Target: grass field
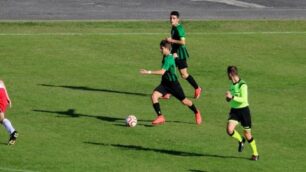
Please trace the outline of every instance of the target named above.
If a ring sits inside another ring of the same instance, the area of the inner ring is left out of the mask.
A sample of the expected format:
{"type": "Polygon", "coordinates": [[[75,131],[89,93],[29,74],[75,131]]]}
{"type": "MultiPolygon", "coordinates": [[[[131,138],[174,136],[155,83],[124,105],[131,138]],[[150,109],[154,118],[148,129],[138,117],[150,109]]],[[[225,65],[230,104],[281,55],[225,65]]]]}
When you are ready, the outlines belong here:
{"type": "Polygon", "coordinates": [[[200,109],[205,120],[204,125],[196,126],[192,112],[173,98],[161,101],[162,112],[166,115],[167,121],[163,126],[151,127],[151,120],[156,117],[150,101],[150,94],[160,81],[159,76],[141,76],[138,69],[160,69],[161,57],[159,50],[159,41],[169,35],[170,25],[165,21],[148,22],[144,21],[116,22],[68,22],[0,22],[0,78],[5,81],[14,106],[7,111],[7,115],[21,135],[15,146],[6,146],[8,135],[1,126],[0,133],[0,171],[36,172],[41,171],[140,171],[187,171],[191,172],[258,171],[276,172],[285,171],[305,171],[306,115],[306,88],[306,21],[187,21],[183,22],[187,35],[187,46],[191,57],[189,61],[189,71],[206,91],[199,100],[192,99],[193,90],[185,80],[179,79],[187,96],[191,98],[200,109]],[[253,133],[260,155],[260,160],[256,162],[250,161],[251,151],[248,143],[243,153],[237,153],[237,142],[226,134],[225,129],[229,108],[223,97],[230,83],[226,75],[226,67],[233,64],[239,67],[242,78],[246,80],[249,86],[249,98],[253,121],[253,133]],[[126,128],[123,120],[130,114],[135,114],[139,120],[136,128],[126,128]]]}

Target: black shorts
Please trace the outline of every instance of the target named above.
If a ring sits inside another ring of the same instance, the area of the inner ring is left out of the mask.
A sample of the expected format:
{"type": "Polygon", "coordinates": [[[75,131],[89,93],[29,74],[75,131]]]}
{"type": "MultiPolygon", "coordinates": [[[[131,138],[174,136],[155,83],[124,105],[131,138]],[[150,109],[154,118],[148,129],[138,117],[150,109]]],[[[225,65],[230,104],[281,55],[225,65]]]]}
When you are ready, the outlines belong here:
{"type": "Polygon", "coordinates": [[[240,122],[244,129],[251,129],[252,125],[251,119],[251,115],[250,112],[249,107],[243,107],[245,108],[237,109],[231,108],[229,115],[229,119],[227,120],[234,120],[240,122]]]}
{"type": "Polygon", "coordinates": [[[174,82],[176,83],[166,84],[162,83],[153,90],[156,91],[160,92],[163,96],[167,94],[168,93],[172,94],[175,97],[179,100],[181,101],[185,99],[186,97],[182,88],[179,82],[174,82]]]}
{"type": "Polygon", "coordinates": [[[177,69],[183,69],[188,67],[187,62],[187,61],[188,60],[184,59],[175,58],[175,62],[177,67],[179,68],[177,69]]]}

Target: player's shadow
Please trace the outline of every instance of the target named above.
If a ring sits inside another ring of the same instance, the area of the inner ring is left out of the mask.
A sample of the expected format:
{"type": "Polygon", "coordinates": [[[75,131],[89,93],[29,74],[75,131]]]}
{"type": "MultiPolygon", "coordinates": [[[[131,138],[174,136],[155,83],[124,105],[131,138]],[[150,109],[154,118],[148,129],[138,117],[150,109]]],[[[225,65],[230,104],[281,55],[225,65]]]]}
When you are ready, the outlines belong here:
{"type": "Polygon", "coordinates": [[[128,95],[145,96],[149,96],[152,94],[140,93],[134,92],[122,91],[106,89],[92,88],[84,86],[75,86],[59,85],[43,84],[37,84],[41,86],[52,87],[57,87],[71,89],[75,90],[88,91],[105,92],[111,93],[124,94],[128,95]]]}
{"type": "Polygon", "coordinates": [[[83,143],[88,144],[102,146],[107,146],[116,147],[122,149],[131,150],[142,151],[146,151],[159,153],[171,155],[176,156],[181,156],[185,157],[187,156],[200,157],[204,157],[221,158],[225,159],[228,158],[232,159],[234,158],[243,159],[247,159],[243,157],[227,156],[211,154],[206,154],[190,152],[181,151],[173,150],[161,149],[155,148],[151,148],[135,145],[114,144],[101,143],[93,142],[85,142],[83,143]]]}
{"type": "MultiPolygon", "coordinates": [[[[78,113],[77,114],[75,109],[69,109],[65,111],[54,111],[46,110],[34,109],[31,111],[37,112],[48,113],[57,114],[64,117],[73,117],[71,118],[84,117],[93,118],[104,121],[114,123],[113,125],[119,126],[122,127],[126,127],[125,122],[125,118],[121,118],[108,116],[102,116],[90,115],[78,113]]],[[[151,124],[151,122],[153,121],[149,120],[138,119],[138,122],[141,122],[136,125],[141,125],[145,127],[153,127],[151,124]]],[[[194,126],[194,123],[179,121],[167,121],[167,123],[180,123],[193,124],[194,126]]]]}
{"type": "MultiPolygon", "coordinates": [[[[113,93],[125,94],[130,95],[145,96],[149,96],[152,94],[138,93],[132,92],[120,91],[105,89],[99,89],[87,87],[81,86],[72,86],[60,85],[42,84],[37,84],[41,86],[52,87],[58,87],[72,89],[76,90],[91,91],[97,91],[113,93]]],[[[85,116],[86,117],[95,117],[102,120],[108,121],[108,118],[110,117],[102,116],[98,117],[96,116],[81,114],[77,114],[69,112],[70,108],[68,111],[41,111],[44,112],[52,113],[54,112],[63,115],[65,115],[73,117],[85,116]]],[[[167,121],[167,123],[180,123],[189,124],[193,124],[195,123],[180,121],[167,121]]],[[[149,127],[153,127],[150,125],[145,125],[145,124],[142,126],[149,127]]],[[[137,120],[139,121],[148,122],[148,120],[137,120]]],[[[124,126],[126,125],[115,124],[118,126],[124,126]]],[[[111,122],[114,122],[111,117],[110,123],[111,122]]]]}
{"type": "Polygon", "coordinates": [[[187,171],[194,172],[206,172],[208,171],[198,170],[194,169],[190,169],[187,171]]]}
{"type": "MultiPolygon", "coordinates": [[[[96,119],[108,122],[113,122],[111,123],[120,122],[123,126],[127,126],[123,124],[125,120],[124,118],[113,117],[107,116],[100,116],[90,115],[78,113],[77,114],[75,109],[69,109],[66,111],[59,111],[41,110],[35,109],[31,111],[37,112],[50,113],[57,114],[63,116],[76,118],[77,117],[81,117],[96,118],[96,119]]],[[[147,122],[151,122],[148,120],[139,120],[137,121],[147,122]]],[[[119,123],[118,125],[120,125],[119,123]]]]}

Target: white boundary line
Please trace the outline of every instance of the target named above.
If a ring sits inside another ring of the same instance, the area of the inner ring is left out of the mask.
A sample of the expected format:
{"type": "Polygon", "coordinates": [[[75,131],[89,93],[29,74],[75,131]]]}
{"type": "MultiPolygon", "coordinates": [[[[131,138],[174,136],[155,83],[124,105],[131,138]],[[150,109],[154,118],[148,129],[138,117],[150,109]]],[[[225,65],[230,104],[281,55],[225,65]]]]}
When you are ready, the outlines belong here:
{"type": "Polygon", "coordinates": [[[246,8],[258,8],[262,9],[263,8],[268,8],[265,6],[253,3],[251,3],[235,0],[190,0],[193,2],[207,2],[220,3],[234,6],[246,8]]]}
{"type": "MultiPolygon", "coordinates": [[[[103,33],[81,33],[65,32],[67,33],[61,32],[63,33],[0,33],[0,36],[83,36],[100,35],[111,36],[130,35],[167,35],[170,33],[161,33],[153,32],[149,33],[143,32],[123,32],[103,33]]],[[[299,31],[293,31],[288,32],[284,31],[285,32],[278,31],[274,32],[273,31],[269,32],[191,32],[187,34],[190,35],[246,35],[265,34],[269,35],[278,34],[306,34],[306,30],[305,32],[299,31]]]]}
{"type": "Polygon", "coordinates": [[[8,168],[0,167],[0,172],[2,170],[6,171],[15,172],[38,172],[38,171],[24,170],[20,169],[16,169],[8,168]]]}

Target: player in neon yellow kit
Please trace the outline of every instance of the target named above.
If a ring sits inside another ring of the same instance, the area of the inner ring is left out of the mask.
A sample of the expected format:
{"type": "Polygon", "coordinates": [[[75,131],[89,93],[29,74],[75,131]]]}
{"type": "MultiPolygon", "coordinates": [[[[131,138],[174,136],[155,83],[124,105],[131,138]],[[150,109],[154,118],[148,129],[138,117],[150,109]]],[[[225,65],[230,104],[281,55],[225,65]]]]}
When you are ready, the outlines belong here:
{"type": "Polygon", "coordinates": [[[198,99],[200,97],[202,90],[198,85],[194,78],[189,74],[187,70],[188,66],[187,63],[187,59],[189,56],[186,46],[186,41],[185,37],[186,37],[185,31],[183,27],[179,22],[180,20],[180,16],[178,11],[172,11],[170,14],[170,22],[172,26],[171,33],[171,37],[167,38],[168,42],[172,43],[172,48],[171,52],[174,56],[176,65],[178,68],[182,78],[187,80],[188,81],[190,85],[192,85],[195,90],[194,94],[194,98],[198,99]]]}
{"type": "Polygon", "coordinates": [[[227,132],[229,135],[237,140],[239,144],[238,149],[239,152],[243,152],[242,151],[244,147],[245,139],[246,138],[248,142],[249,142],[252,149],[253,153],[251,160],[255,160],[255,161],[259,159],[259,155],[257,149],[256,143],[251,133],[251,128],[252,124],[251,120],[251,116],[249,108],[248,97],[248,88],[246,82],[239,77],[238,74],[238,70],[236,66],[229,66],[227,69],[227,73],[229,78],[232,82],[230,86],[230,90],[226,92],[226,99],[230,104],[231,110],[230,110],[228,122],[227,127],[227,132]],[[239,122],[240,122],[244,129],[244,134],[245,138],[240,135],[235,129],[235,128],[239,122]]]}

